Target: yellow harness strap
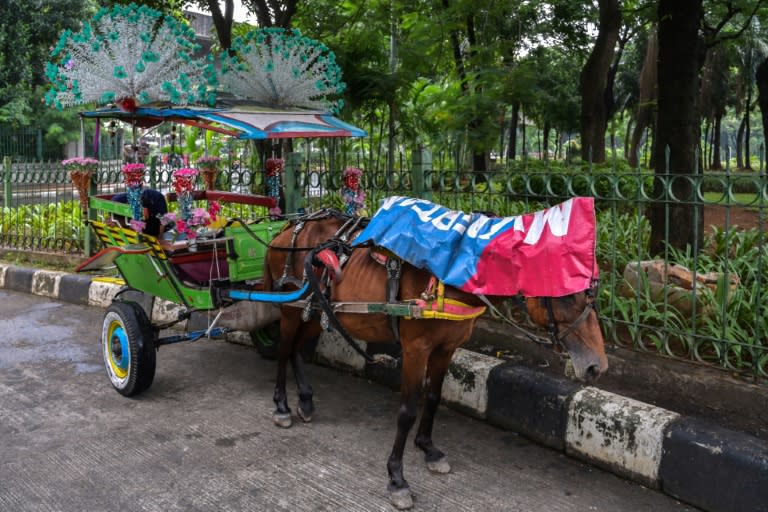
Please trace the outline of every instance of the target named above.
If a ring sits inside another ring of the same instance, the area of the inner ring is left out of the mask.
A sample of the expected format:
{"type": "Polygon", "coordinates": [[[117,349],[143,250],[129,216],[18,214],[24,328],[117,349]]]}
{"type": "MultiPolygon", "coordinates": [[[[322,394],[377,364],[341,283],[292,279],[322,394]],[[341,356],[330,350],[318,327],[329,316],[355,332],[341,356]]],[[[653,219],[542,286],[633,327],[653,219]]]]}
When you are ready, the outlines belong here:
{"type": "Polygon", "coordinates": [[[458,321],[476,318],[485,312],[486,308],[485,306],[476,307],[468,305],[460,301],[445,297],[445,284],[433,277],[424,293],[422,293],[422,299],[414,301],[420,306],[422,318],[429,319],[440,319],[458,321]],[[435,281],[437,286],[437,291],[435,295],[435,281]]]}

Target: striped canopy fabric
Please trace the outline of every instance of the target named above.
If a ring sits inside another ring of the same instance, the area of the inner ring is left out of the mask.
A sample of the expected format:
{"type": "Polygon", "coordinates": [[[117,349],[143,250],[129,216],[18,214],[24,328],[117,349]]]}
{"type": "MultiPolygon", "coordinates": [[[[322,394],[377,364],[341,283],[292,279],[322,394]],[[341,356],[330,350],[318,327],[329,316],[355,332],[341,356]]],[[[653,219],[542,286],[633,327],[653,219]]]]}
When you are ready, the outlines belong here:
{"type": "Polygon", "coordinates": [[[126,111],[114,106],[80,113],[82,117],[118,119],[145,128],[164,122],[173,122],[195,126],[227,134],[240,139],[270,139],[293,138],[338,137],[363,137],[368,133],[325,112],[299,109],[287,110],[276,109],[253,104],[234,104],[228,106],[213,108],[200,107],[146,106],[139,107],[132,111],[126,111]]]}

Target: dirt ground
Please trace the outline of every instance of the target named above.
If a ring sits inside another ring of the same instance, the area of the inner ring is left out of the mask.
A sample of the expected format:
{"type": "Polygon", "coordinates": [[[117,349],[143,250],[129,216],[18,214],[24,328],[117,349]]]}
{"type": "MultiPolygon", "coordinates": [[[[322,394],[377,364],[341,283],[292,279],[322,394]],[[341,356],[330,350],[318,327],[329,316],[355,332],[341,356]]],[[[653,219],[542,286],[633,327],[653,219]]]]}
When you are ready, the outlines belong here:
{"type": "MultiPolygon", "coordinates": [[[[707,229],[714,225],[723,228],[727,219],[730,227],[737,226],[742,229],[747,229],[758,228],[761,226],[759,212],[755,210],[739,207],[731,207],[729,211],[726,208],[718,206],[705,206],[704,211],[704,224],[707,229]]],[[[766,225],[767,219],[762,218],[762,228],[764,229],[768,226],[766,225]]]]}

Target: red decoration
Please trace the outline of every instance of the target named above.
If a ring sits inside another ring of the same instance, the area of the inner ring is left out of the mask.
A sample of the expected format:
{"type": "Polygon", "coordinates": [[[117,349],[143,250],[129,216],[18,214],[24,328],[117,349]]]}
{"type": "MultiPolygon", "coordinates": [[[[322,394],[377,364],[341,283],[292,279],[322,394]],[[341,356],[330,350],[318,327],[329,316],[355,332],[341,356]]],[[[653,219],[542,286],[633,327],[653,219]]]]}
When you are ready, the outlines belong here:
{"type": "Polygon", "coordinates": [[[273,157],[268,159],[267,160],[265,165],[267,173],[267,176],[275,176],[279,174],[283,171],[284,167],[284,159],[280,158],[273,157]]]}
{"type": "Polygon", "coordinates": [[[173,185],[176,192],[179,196],[186,192],[191,192],[194,187],[194,181],[198,174],[198,170],[190,168],[182,168],[173,172],[173,185]]]}
{"type": "Polygon", "coordinates": [[[117,104],[121,110],[132,113],[136,111],[137,107],[136,99],[132,98],[124,98],[117,101],[117,104]]]}

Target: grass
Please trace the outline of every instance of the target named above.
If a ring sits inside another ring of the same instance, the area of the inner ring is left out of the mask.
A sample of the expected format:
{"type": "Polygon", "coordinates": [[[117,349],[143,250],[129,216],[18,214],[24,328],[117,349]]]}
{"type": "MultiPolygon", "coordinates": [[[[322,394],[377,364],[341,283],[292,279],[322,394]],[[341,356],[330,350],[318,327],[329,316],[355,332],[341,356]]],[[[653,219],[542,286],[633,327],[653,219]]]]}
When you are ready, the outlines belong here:
{"type": "Polygon", "coordinates": [[[759,203],[759,196],[754,193],[732,193],[732,201],[724,194],[720,192],[704,192],[704,202],[711,204],[739,206],[749,207],[749,209],[757,211],[759,203]]]}
{"type": "Polygon", "coordinates": [[[0,263],[19,266],[30,267],[38,269],[42,269],[69,272],[74,272],[75,268],[83,261],[83,257],[79,256],[39,253],[11,250],[0,250],[0,263]]]}

